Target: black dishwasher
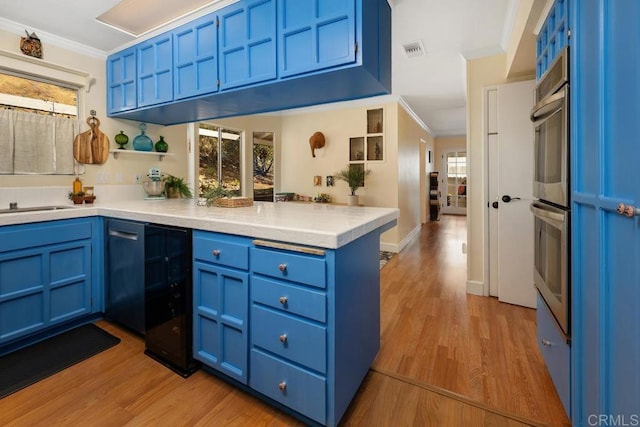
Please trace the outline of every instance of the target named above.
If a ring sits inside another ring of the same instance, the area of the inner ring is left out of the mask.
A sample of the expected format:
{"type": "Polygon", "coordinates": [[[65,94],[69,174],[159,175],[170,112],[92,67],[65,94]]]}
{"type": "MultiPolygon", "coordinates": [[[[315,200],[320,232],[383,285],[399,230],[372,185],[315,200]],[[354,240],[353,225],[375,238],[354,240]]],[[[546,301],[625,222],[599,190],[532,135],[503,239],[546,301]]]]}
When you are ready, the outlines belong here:
{"type": "Polygon", "coordinates": [[[190,376],[200,365],[192,357],[192,234],[190,229],[148,224],[145,228],[145,262],[144,266],[145,286],[145,353],[184,377],[190,376]]]}
{"type": "Polygon", "coordinates": [[[137,222],[108,219],[106,223],[107,231],[107,255],[106,296],[106,317],[140,334],[145,334],[145,320],[144,309],[145,301],[144,268],[143,263],[145,251],[144,239],[145,233],[145,224],[137,222]]]}

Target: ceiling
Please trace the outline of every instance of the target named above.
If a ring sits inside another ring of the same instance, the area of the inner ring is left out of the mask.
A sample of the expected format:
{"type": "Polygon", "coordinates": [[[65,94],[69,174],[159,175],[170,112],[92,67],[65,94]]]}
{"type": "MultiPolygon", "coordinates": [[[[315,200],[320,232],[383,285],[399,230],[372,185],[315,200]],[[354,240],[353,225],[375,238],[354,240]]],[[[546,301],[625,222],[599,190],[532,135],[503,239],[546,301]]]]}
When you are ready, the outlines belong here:
{"type": "MultiPolygon", "coordinates": [[[[466,133],[466,89],[465,60],[492,55],[506,51],[520,0],[387,0],[392,7],[392,96],[401,98],[435,136],[461,135],[466,133]],[[406,56],[403,44],[418,43],[422,45],[425,54],[415,57],[406,56]]],[[[218,7],[234,2],[230,0],[205,1],[201,0],[30,0],[5,2],[0,7],[0,28],[25,29],[38,34],[44,44],[69,42],[79,50],[104,55],[134,41],[133,33],[147,34],[144,29],[155,27],[158,23],[179,20],[187,11],[204,7],[218,7]],[[124,11],[124,24],[136,29],[126,33],[95,19],[104,13],[111,24],[115,6],[124,11]],[[136,8],[143,12],[135,12],[136,8]]],[[[531,54],[529,67],[533,70],[534,58],[531,54]]]]}

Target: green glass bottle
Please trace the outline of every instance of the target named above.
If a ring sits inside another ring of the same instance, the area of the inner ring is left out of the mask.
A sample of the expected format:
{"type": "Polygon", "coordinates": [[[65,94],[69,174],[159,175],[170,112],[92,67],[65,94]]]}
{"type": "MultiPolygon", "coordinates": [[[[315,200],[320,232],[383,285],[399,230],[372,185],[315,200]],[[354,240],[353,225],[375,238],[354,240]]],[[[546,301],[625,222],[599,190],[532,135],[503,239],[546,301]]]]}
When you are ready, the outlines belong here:
{"type": "Polygon", "coordinates": [[[165,141],[163,136],[160,136],[160,140],[155,143],[155,151],[158,152],[163,152],[163,153],[168,151],[168,143],[165,141]]]}
{"type": "Polygon", "coordinates": [[[115,136],[115,143],[119,145],[119,149],[126,149],[124,146],[128,143],[129,139],[127,135],[121,130],[120,133],[115,136]]]}

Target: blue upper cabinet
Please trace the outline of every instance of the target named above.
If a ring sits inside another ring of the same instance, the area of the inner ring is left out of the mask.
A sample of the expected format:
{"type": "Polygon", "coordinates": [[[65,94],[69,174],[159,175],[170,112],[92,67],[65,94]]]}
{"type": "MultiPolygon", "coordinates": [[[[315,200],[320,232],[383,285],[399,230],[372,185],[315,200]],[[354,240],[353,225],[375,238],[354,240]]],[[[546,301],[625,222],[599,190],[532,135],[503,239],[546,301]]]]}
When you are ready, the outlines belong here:
{"type": "Polygon", "coordinates": [[[173,57],[172,38],[171,33],[165,33],[137,45],[136,49],[137,57],[137,78],[138,100],[138,107],[142,107],[167,102],[173,100],[173,57]]]}
{"type": "Polygon", "coordinates": [[[356,48],[355,23],[356,15],[355,0],[278,0],[279,53],[279,67],[281,76],[286,77],[351,63],[356,62],[356,48]]]}
{"type": "Polygon", "coordinates": [[[537,39],[536,52],[536,76],[538,81],[564,47],[569,44],[569,0],[555,0],[542,27],[537,39]]]}
{"type": "Polygon", "coordinates": [[[107,104],[108,102],[107,111],[110,114],[137,108],[136,86],[136,51],[133,47],[112,55],[107,58],[107,104]]]}
{"type": "Polygon", "coordinates": [[[204,94],[216,92],[218,88],[217,18],[215,14],[209,14],[194,21],[179,27],[173,31],[174,89],[174,99],[176,100],[204,94]]]}
{"type": "Polygon", "coordinates": [[[221,10],[219,16],[220,24],[219,33],[220,71],[220,85],[222,90],[242,86],[274,79],[277,77],[276,70],[276,0],[249,0],[240,2],[221,10]]]}
{"type": "MultiPolygon", "coordinates": [[[[169,32],[137,44],[133,53],[137,64],[137,78],[132,82],[137,98],[128,108],[110,108],[123,85],[110,74],[108,84],[109,116],[164,125],[170,125],[210,119],[261,113],[388,94],[391,90],[391,8],[386,0],[241,0],[169,32]]],[[[110,57],[108,61],[123,55],[124,51],[110,57]]]]}

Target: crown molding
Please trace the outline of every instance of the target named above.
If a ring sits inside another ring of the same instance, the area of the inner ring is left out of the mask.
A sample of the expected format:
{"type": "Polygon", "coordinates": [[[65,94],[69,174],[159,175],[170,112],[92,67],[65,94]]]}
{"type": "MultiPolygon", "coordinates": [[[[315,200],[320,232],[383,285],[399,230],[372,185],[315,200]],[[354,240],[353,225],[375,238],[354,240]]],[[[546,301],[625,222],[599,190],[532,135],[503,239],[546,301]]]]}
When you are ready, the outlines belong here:
{"type": "MultiPolygon", "coordinates": [[[[36,32],[43,43],[50,43],[58,47],[69,50],[73,52],[100,59],[106,59],[107,53],[104,51],[76,42],[36,28],[30,28],[30,31],[36,32]]],[[[13,33],[19,36],[24,35],[25,30],[24,26],[15,22],[0,17],[0,29],[10,33],[13,33]]]]}

